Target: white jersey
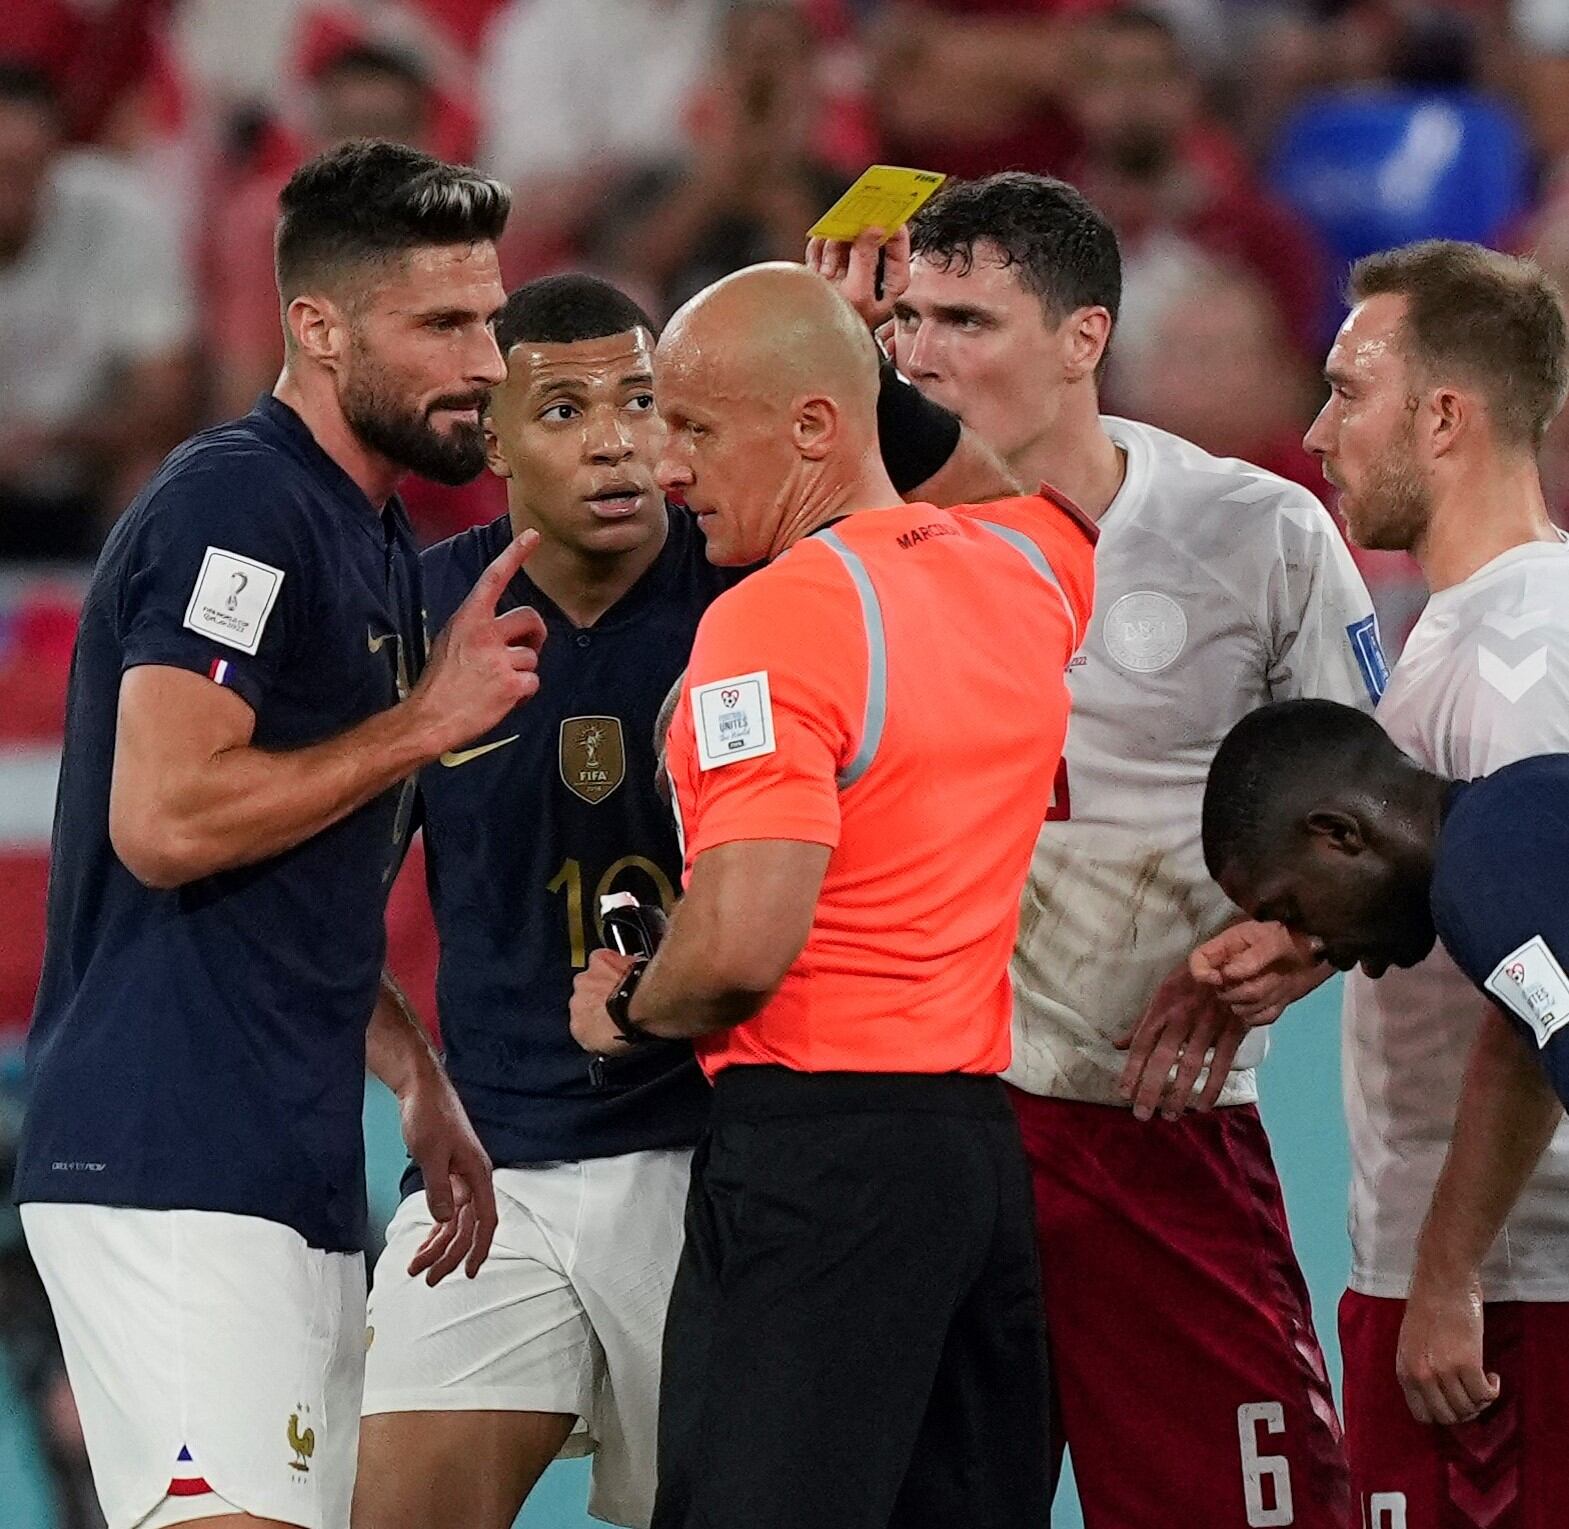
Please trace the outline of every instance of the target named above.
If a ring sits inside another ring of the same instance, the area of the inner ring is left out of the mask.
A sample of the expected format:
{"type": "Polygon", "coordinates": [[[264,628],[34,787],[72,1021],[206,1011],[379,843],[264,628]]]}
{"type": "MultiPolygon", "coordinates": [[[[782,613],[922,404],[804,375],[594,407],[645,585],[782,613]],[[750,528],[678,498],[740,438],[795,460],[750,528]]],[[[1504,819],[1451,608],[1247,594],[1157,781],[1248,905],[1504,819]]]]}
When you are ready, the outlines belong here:
{"type": "MultiPolygon", "coordinates": [[[[1408,640],[1376,715],[1396,744],[1426,767],[1448,778],[1471,779],[1539,753],[1569,751],[1569,546],[1535,543],[1503,553],[1465,581],[1432,597],[1408,640]]],[[[1439,946],[1421,965],[1373,980],[1356,971],[1347,976],[1343,1006],[1343,1081],[1352,1152],[1351,1231],[1353,1246],[1352,1289],[1375,1297],[1406,1297],[1417,1237],[1452,1135],[1462,1076],[1486,1002],[1439,946]]],[[[1483,1289],[1487,1300],[1569,1300],[1569,1127],[1562,1125],[1483,1267],[1483,1289]]]]}
{"type": "MultiPolygon", "coordinates": [[[[1306,489],[1238,460],[1216,458],[1178,437],[1142,424],[1107,417],[1103,425],[1127,456],[1125,483],[1100,520],[1092,626],[1069,671],[1072,710],[1056,802],[1039,838],[1024,895],[1014,965],[1014,1054],[1007,1080],[1031,1093],[1117,1106],[1125,1056],[1113,1043],[1132,1029],[1160,983],[1195,947],[1238,915],[1204,868],[1200,837],[1201,805],[1209,764],[1224,735],[1243,715],[1271,700],[1315,696],[1371,708],[1386,678],[1370,596],[1328,512],[1306,489]]],[[[1233,1105],[1257,1098],[1252,1069],[1265,1048],[1261,1031],[1244,1046],[1219,1102],[1233,1105]]]]}

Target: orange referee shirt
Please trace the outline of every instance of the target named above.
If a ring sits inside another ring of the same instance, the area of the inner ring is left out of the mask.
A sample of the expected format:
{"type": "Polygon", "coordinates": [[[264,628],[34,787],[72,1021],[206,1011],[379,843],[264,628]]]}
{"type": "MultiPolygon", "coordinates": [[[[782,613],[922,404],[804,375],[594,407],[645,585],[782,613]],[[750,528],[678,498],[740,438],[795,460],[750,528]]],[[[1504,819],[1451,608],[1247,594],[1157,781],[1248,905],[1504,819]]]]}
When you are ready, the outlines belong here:
{"type": "Polygon", "coordinates": [[[667,746],[687,868],[707,849],[740,840],[794,839],[833,848],[807,944],[774,996],[753,1019],[696,1043],[709,1076],[730,1065],[772,1063],[803,1071],[1000,1072],[1010,1063],[1010,963],[1021,891],[1061,754],[1070,707],[1064,668],[1083,637],[1092,608],[1094,529],[1079,512],[1043,489],[1042,495],[948,510],[917,504],[853,514],[804,539],[716,601],[702,618],[667,746]]]}

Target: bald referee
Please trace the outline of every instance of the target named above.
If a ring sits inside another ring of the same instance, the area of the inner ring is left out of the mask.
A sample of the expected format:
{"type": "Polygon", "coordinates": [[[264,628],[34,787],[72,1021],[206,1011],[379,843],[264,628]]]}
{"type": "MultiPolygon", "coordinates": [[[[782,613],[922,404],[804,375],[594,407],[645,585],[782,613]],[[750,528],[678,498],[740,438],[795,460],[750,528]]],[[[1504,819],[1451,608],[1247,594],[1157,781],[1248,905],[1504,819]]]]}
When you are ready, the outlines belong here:
{"type": "Polygon", "coordinates": [[[1042,497],[948,510],[900,503],[877,455],[877,361],[853,312],[820,278],[798,267],[761,266],[712,286],[674,318],[656,352],[656,383],[671,435],[659,476],[696,516],[714,563],[769,565],[717,600],[703,617],[667,747],[685,852],[686,891],[664,948],[646,965],[600,953],[576,984],[573,1031],[591,1051],[621,1052],[655,1037],[692,1037],[715,1090],[714,1122],[695,1159],[683,1254],[666,1329],[655,1529],[867,1529],[924,1524],[1038,1527],[1048,1519],[1045,1358],[1028,1177],[998,1073],[1010,1060],[1008,962],[1029,854],[1047,805],[1069,711],[1063,672],[1090,612],[1093,535],[1070,507],[1042,497]],[[1002,614],[1009,637],[1006,655],[985,642],[1002,614]]]}

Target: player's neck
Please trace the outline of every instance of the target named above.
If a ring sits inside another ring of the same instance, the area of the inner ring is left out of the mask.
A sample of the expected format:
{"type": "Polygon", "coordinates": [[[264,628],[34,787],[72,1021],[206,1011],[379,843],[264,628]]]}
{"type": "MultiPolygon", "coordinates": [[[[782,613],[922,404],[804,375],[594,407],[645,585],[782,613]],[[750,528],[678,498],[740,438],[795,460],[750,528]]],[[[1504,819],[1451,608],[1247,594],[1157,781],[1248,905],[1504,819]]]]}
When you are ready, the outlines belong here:
{"type": "Polygon", "coordinates": [[[407,470],[364,444],[347,422],[334,390],[327,379],[300,377],[286,366],[272,394],[299,416],[320,448],[352,479],[379,512],[407,470]]]}
{"type": "Polygon", "coordinates": [[[1409,875],[1424,882],[1430,880],[1437,842],[1442,825],[1444,804],[1451,782],[1429,771],[1412,766],[1394,781],[1391,796],[1395,806],[1389,820],[1390,852],[1409,875]]]}
{"type": "Polygon", "coordinates": [[[1495,459],[1457,478],[1437,494],[1427,530],[1413,551],[1433,594],[1462,582],[1501,554],[1530,543],[1555,543],[1559,538],[1547,511],[1535,459],[1522,457],[1505,461],[1495,459]]]}
{"type": "Polygon", "coordinates": [[[875,450],[853,466],[837,472],[830,466],[802,486],[796,507],[783,521],[768,555],[770,561],[816,529],[832,521],[863,510],[891,508],[900,504],[901,498],[888,476],[875,450]]]}
{"type": "Polygon", "coordinates": [[[1101,426],[1094,391],[1086,389],[1083,397],[1069,400],[1045,429],[1007,462],[1021,486],[1030,491],[1043,481],[1074,502],[1089,518],[1098,521],[1114,500],[1126,476],[1126,456],[1101,426]]]}
{"type": "Polygon", "coordinates": [[[541,540],[527,562],[527,576],[577,627],[592,627],[632,589],[661,553],[669,533],[668,516],[662,514],[655,532],[644,545],[626,552],[597,556],[588,555],[547,534],[524,512],[515,507],[508,510],[514,536],[527,529],[541,530],[541,540]]]}

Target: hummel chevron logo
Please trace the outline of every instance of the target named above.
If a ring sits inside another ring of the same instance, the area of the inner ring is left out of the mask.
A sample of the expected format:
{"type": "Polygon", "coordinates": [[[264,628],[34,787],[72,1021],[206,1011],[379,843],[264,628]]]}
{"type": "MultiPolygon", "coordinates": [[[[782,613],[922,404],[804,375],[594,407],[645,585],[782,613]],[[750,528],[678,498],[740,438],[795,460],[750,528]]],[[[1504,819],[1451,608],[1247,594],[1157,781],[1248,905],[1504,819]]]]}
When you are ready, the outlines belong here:
{"type": "Polygon", "coordinates": [[[1517,664],[1511,665],[1487,648],[1478,649],[1479,672],[1482,679],[1512,703],[1516,703],[1547,674],[1547,651],[1545,647],[1535,650],[1517,664]]]}
{"type": "Polygon", "coordinates": [[[518,735],[512,735],[506,738],[464,750],[443,752],[438,758],[441,765],[451,768],[460,766],[516,741],[518,735]]]}
{"type": "Polygon", "coordinates": [[[1551,620],[1551,611],[1540,609],[1513,616],[1500,612],[1489,612],[1481,618],[1482,624],[1495,630],[1509,640],[1516,639],[1531,630],[1551,620]]]}

